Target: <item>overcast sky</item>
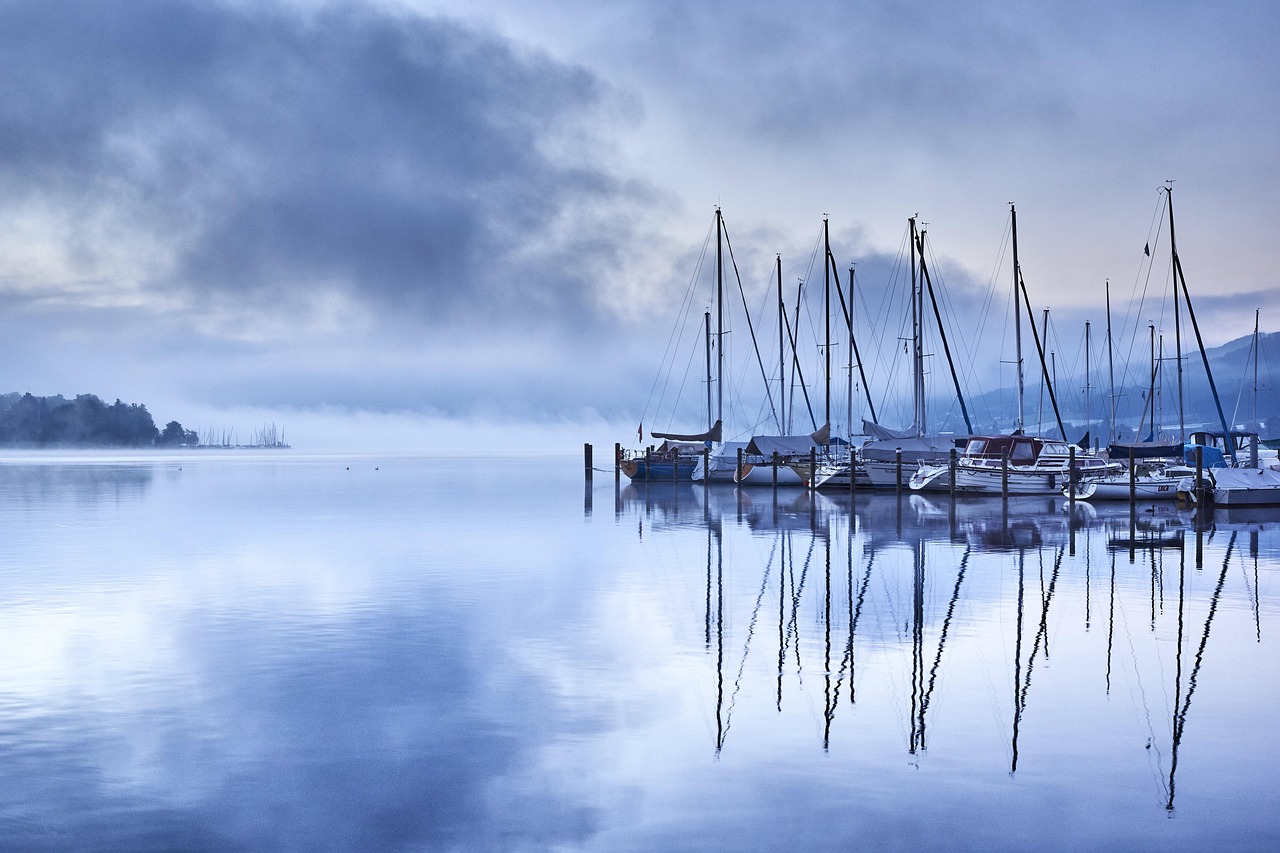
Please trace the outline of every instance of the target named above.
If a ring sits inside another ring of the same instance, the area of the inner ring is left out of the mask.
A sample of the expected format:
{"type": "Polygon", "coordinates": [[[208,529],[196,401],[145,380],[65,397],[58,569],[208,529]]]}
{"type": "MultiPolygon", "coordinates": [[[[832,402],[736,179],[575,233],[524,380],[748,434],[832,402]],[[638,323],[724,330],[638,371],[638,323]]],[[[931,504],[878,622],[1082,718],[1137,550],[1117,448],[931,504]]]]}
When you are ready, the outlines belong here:
{"type": "MultiPolygon", "coordinates": [[[[1051,307],[1059,336],[1104,323],[1104,280],[1130,329],[1160,320],[1169,264],[1144,266],[1143,244],[1168,252],[1159,188],[1173,178],[1179,252],[1209,345],[1247,334],[1275,288],[1279,10],[1270,3],[1043,3],[1012,13],[1007,3],[545,2],[255,2],[10,0],[0,4],[0,51],[8,77],[0,92],[0,356],[7,390],[121,397],[198,428],[252,414],[306,425],[337,416],[489,422],[636,422],[644,411],[716,205],[722,206],[750,303],[766,305],[775,255],[782,254],[787,285],[804,277],[825,215],[841,267],[857,262],[864,305],[883,305],[909,215],[920,214],[958,319],[990,313],[972,372],[998,385],[1008,317],[987,290],[1007,286],[1009,201],[1017,204],[1021,264],[1036,311],[1051,307]]],[[[891,350],[898,326],[868,319],[867,339],[891,350]]],[[[709,292],[693,296],[699,323],[709,292]]]]}

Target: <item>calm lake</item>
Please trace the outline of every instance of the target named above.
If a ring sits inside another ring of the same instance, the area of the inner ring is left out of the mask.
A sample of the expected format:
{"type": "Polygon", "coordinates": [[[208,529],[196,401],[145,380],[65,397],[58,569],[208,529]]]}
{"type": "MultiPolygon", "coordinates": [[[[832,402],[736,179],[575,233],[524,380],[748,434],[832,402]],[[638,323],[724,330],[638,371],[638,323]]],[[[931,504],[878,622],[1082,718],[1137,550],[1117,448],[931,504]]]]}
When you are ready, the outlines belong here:
{"type": "Polygon", "coordinates": [[[138,455],[4,453],[0,469],[0,850],[1097,850],[1280,849],[1280,727],[1270,723],[1280,696],[1280,509],[1197,519],[1171,505],[1067,505],[1065,499],[948,500],[915,494],[835,496],[687,485],[620,486],[604,471],[584,490],[581,458],[477,459],[208,452],[138,455]]]}

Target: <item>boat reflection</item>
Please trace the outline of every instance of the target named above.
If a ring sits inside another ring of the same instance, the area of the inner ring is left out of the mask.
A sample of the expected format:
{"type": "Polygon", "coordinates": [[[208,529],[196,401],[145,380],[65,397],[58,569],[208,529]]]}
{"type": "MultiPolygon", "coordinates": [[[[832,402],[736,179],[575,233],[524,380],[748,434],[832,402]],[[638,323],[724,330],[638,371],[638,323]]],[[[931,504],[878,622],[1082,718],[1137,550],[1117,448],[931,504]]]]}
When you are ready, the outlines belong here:
{"type": "MultiPolygon", "coordinates": [[[[1249,606],[1230,608],[1231,617],[1247,613],[1256,642],[1263,640],[1258,565],[1280,568],[1280,524],[1267,512],[1233,510],[1208,516],[1165,503],[1096,506],[1049,496],[998,501],[878,493],[837,498],[811,493],[744,491],[730,487],[683,484],[624,488],[616,495],[616,517],[640,519],[640,536],[706,532],[687,561],[703,570],[702,633],[714,683],[715,752],[727,749],[744,701],[769,693],[773,714],[790,719],[795,705],[821,706],[819,745],[829,751],[844,738],[902,731],[906,756],[915,764],[928,754],[936,715],[961,714],[945,731],[984,723],[957,709],[954,696],[994,691],[984,704],[1004,733],[1007,772],[1017,775],[1030,756],[1046,761],[1046,721],[1080,729],[1066,738],[1087,743],[1093,731],[1070,708],[1112,701],[1114,677],[1138,678],[1142,687],[1128,692],[1145,704],[1148,691],[1166,690],[1173,710],[1166,734],[1153,728],[1144,751],[1159,770],[1161,805],[1173,810],[1179,758],[1199,677],[1231,652],[1210,648],[1210,629],[1224,618],[1223,595],[1242,596],[1249,606]],[[1245,541],[1253,570],[1242,572],[1243,588],[1227,587],[1228,566],[1242,564],[1245,541]],[[1221,569],[1211,590],[1199,570],[1221,554],[1221,569]],[[992,660],[1004,661],[1001,673],[974,678],[992,660]],[[1092,633],[1100,612],[1105,612],[1106,639],[1092,633]],[[1049,666],[1051,651],[1069,659],[1061,668],[1049,666]],[[870,719],[893,708],[896,722],[870,719]],[[939,685],[947,685],[948,704],[938,705],[939,685]],[[1080,685],[1066,677],[1086,674],[1080,685]]],[[[1140,719],[1158,718],[1144,705],[1140,719]]],[[[746,712],[760,726],[759,708],[746,712]]]]}

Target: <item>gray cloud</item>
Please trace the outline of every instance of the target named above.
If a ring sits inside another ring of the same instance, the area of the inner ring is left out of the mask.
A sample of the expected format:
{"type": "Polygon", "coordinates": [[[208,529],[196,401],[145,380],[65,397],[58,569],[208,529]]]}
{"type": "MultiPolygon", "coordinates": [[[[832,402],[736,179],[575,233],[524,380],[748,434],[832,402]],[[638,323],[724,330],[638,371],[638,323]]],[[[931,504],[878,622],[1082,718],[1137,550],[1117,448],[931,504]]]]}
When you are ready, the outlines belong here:
{"type": "Polygon", "coordinates": [[[587,125],[607,97],[594,75],[446,20],[341,6],[303,14],[280,7],[143,0],[124,8],[112,3],[12,3],[0,8],[0,49],[13,72],[0,106],[0,176],[9,198],[69,209],[80,236],[62,238],[78,269],[96,271],[119,245],[160,245],[162,257],[139,274],[142,292],[190,299],[205,312],[242,306],[304,314],[333,293],[378,312],[408,312],[417,319],[439,322],[489,311],[535,310],[543,321],[567,311],[595,310],[599,299],[589,285],[597,264],[615,254],[607,236],[595,243],[568,240],[558,229],[623,196],[634,200],[638,192],[597,166],[587,125]],[[105,234],[85,221],[111,220],[105,234]]]}

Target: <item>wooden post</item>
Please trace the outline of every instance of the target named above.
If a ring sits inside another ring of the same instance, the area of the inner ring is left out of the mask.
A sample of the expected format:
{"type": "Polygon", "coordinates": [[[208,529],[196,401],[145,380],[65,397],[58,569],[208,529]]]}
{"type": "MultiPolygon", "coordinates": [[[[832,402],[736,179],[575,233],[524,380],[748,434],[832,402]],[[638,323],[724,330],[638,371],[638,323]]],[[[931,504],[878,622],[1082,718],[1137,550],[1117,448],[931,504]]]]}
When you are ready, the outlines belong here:
{"type": "Polygon", "coordinates": [[[593,479],[592,460],[592,445],[589,443],[584,443],[584,462],[585,480],[590,483],[593,479]]]}
{"type": "Polygon", "coordinates": [[[772,473],[772,488],[774,492],[775,498],[778,485],[778,476],[780,461],[779,451],[775,450],[772,454],[772,465],[771,469],[772,473]]]}
{"type": "Polygon", "coordinates": [[[809,454],[809,473],[805,485],[812,490],[815,488],[816,472],[816,447],[811,447],[809,454]]]}
{"type": "Polygon", "coordinates": [[[736,484],[740,484],[742,476],[743,456],[743,448],[738,446],[736,453],[736,466],[734,480],[736,484]]]}
{"type": "Polygon", "coordinates": [[[652,453],[652,447],[646,447],[645,452],[645,480],[646,484],[650,481],[652,453]]]}
{"type": "Polygon", "coordinates": [[[850,480],[849,485],[850,496],[852,497],[856,491],[856,450],[850,445],[849,456],[849,476],[850,480]]]}
{"type": "Polygon", "coordinates": [[[1195,448],[1196,466],[1196,477],[1195,486],[1197,502],[1197,509],[1204,505],[1206,494],[1202,484],[1203,470],[1203,447],[1197,444],[1195,448]]]}
{"type": "Polygon", "coordinates": [[[956,494],[957,449],[952,447],[949,453],[950,501],[954,505],[956,494]]]}
{"type": "Polygon", "coordinates": [[[1005,448],[1002,452],[1002,499],[1007,505],[1008,495],[1008,477],[1009,455],[1009,449],[1005,448]]]}
{"type": "Polygon", "coordinates": [[[704,476],[703,481],[704,485],[709,485],[711,481],[710,460],[710,449],[704,446],[703,456],[704,476]]]}
{"type": "Polygon", "coordinates": [[[902,469],[902,451],[899,447],[895,452],[895,477],[896,482],[895,484],[896,494],[900,499],[901,493],[902,469]]]}
{"type": "Polygon", "coordinates": [[[1074,512],[1074,505],[1076,498],[1075,494],[1076,476],[1076,449],[1075,445],[1071,445],[1069,455],[1068,487],[1069,497],[1069,505],[1074,512]]]}
{"type": "Polygon", "coordinates": [[[615,443],[615,487],[620,485],[622,450],[620,443],[615,443]]]}

